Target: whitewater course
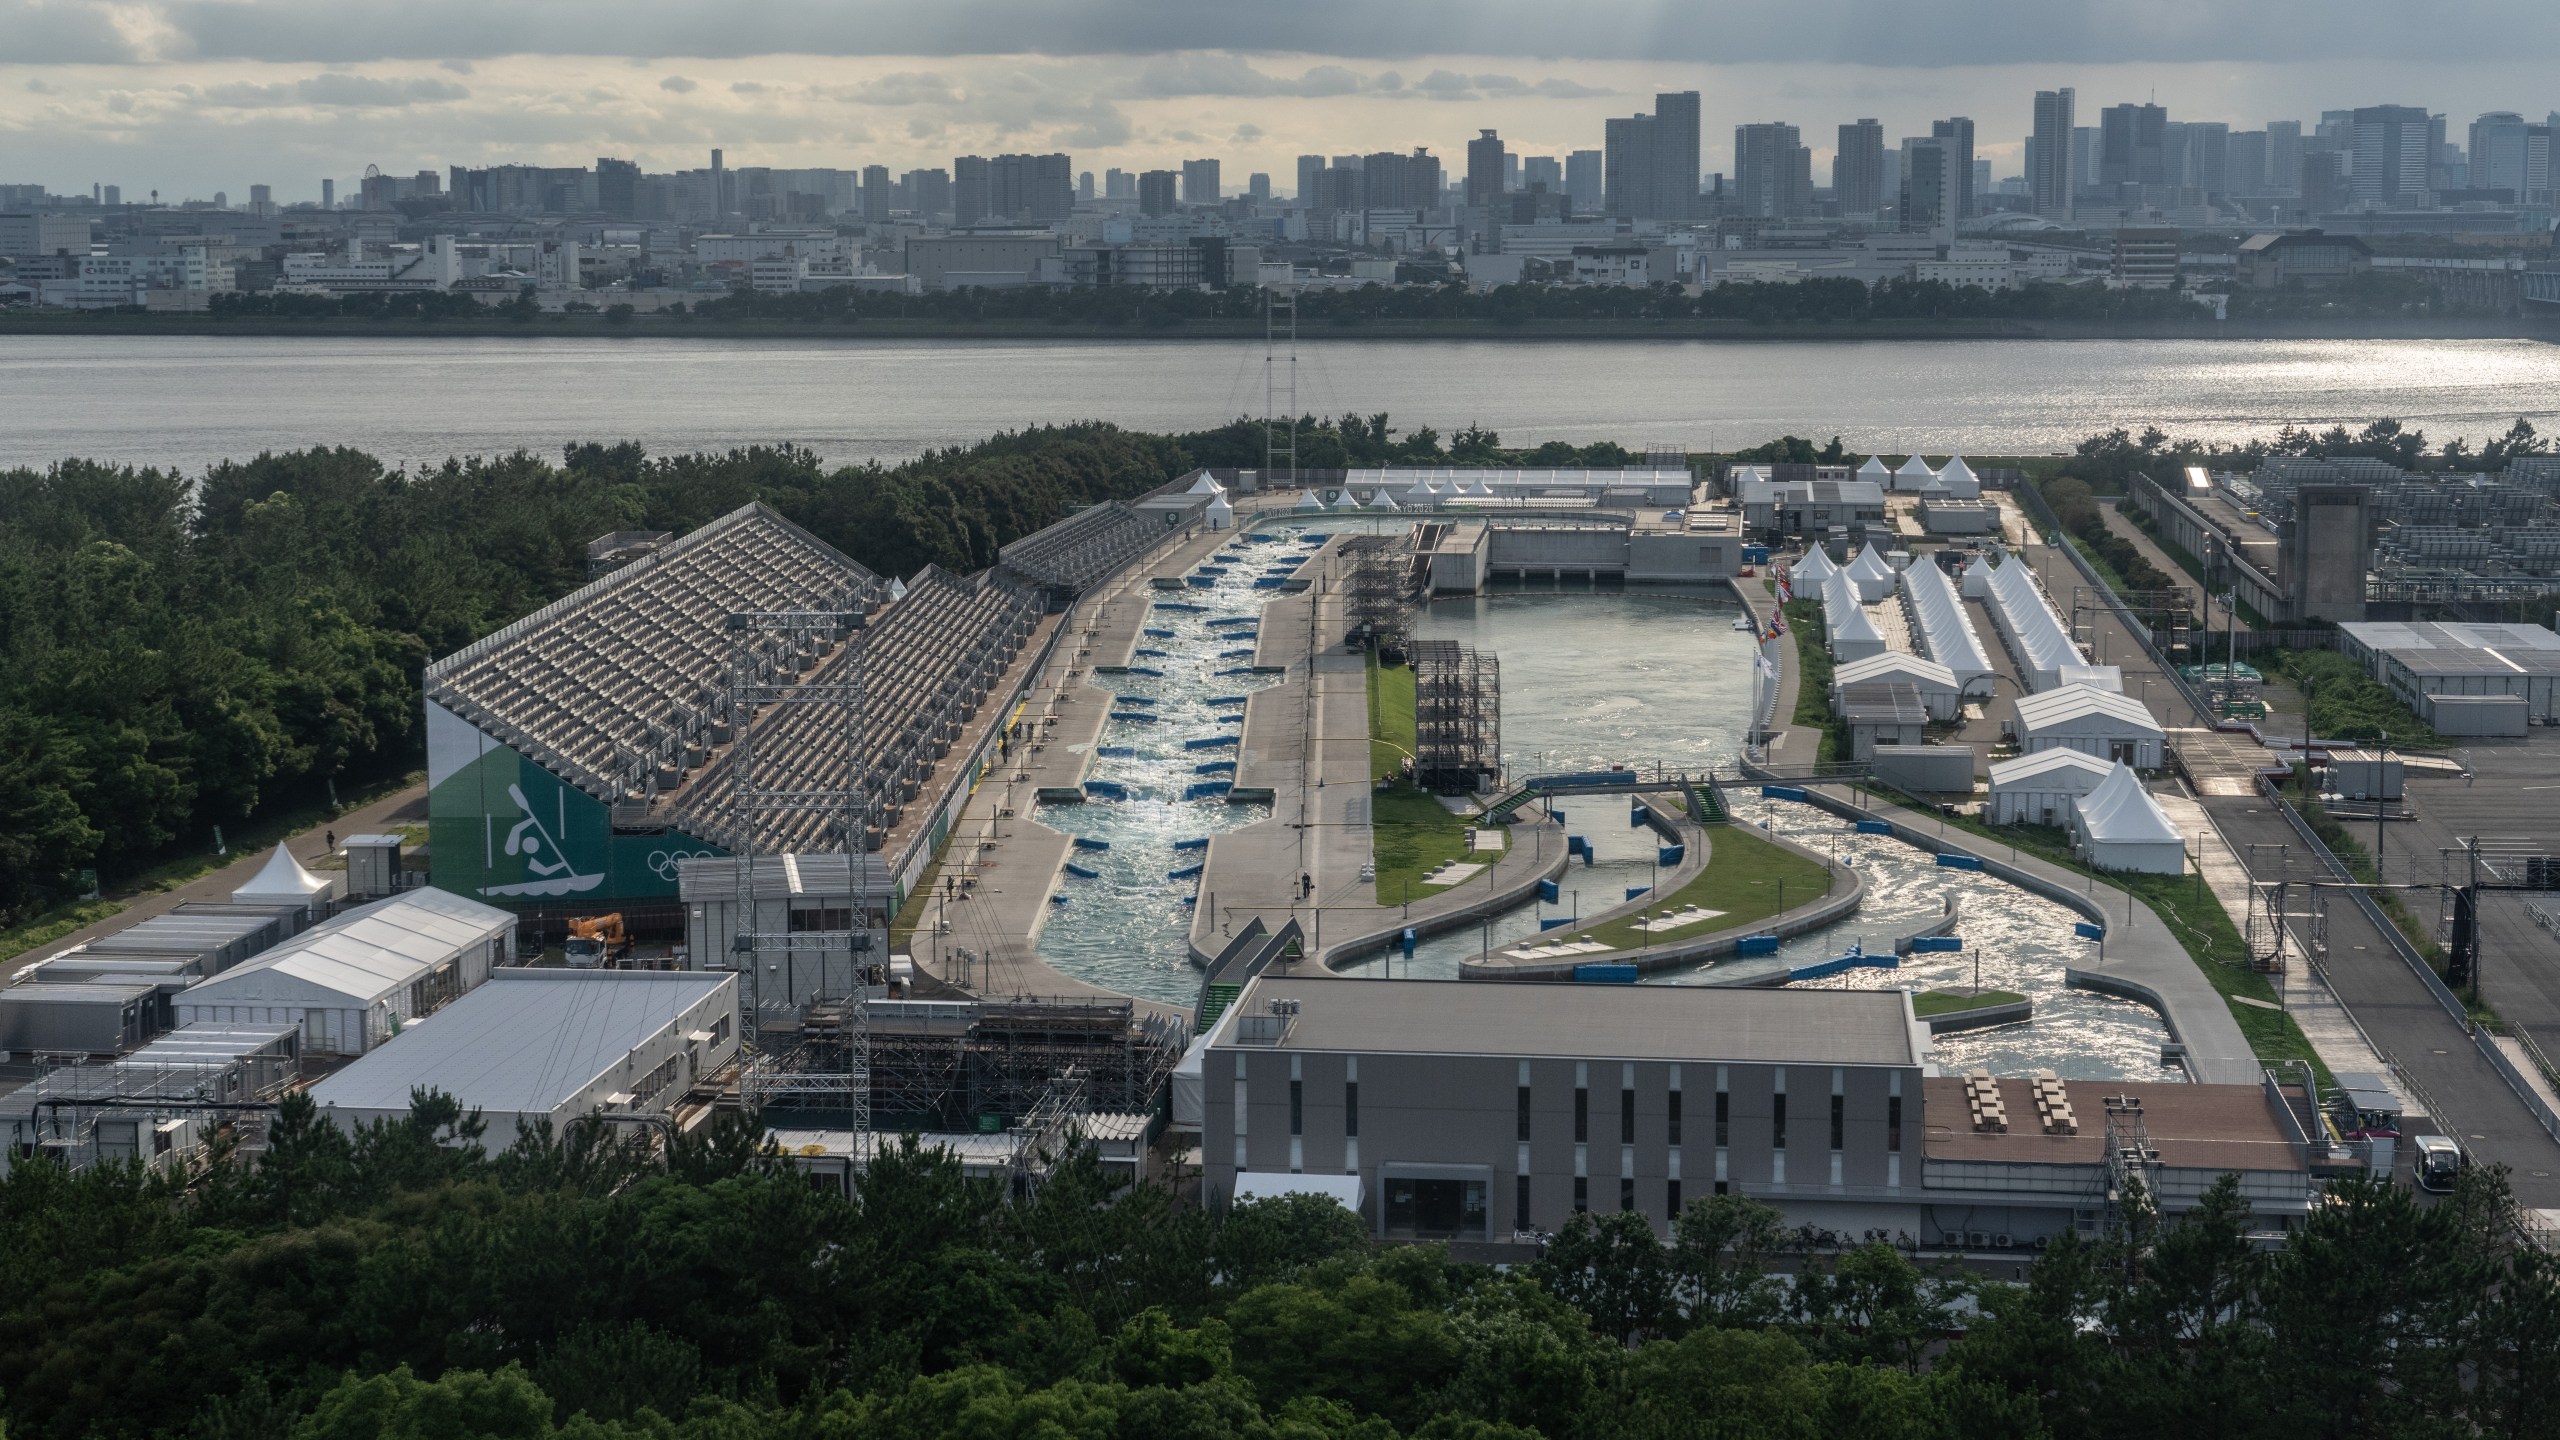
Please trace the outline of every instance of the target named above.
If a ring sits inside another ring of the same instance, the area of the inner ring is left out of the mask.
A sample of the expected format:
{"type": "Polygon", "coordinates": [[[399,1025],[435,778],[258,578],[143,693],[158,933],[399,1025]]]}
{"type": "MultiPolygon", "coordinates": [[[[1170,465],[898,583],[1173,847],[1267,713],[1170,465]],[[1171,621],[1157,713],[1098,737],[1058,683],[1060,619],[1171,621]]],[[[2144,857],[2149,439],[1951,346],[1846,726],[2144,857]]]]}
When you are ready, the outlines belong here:
{"type": "Polygon", "coordinates": [[[1371,873],[1367,661],[1340,644],[1334,549],[1346,534],[1403,528],[1408,517],[1328,515],[1240,517],[1237,528],[1178,541],[1089,600],[1023,709],[1030,741],[978,791],[943,861],[953,901],[932,904],[910,947],[935,970],[984,995],[1118,993],[1185,1015],[1203,1000],[1206,968],[1294,925],[1301,968],[1320,963],[1350,978],[1497,976],[1675,985],[1769,985],[1991,991],[2022,999],[1940,1021],[1939,1063],[2082,1078],[2249,1078],[2256,1064],[2186,956],[2141,968],[2147,911],[2128,916],[2123,894],[1986,850],[1983,867],[1907,813],[1850,810],[1843,789],[1764,784],[1738,769],[1754,696],[1743,593],[1728,589],[1518,587],[1428,604],[1414,636],[1456,640],[1501,657],[1503,763],[1508,777],[1629,769],[1634,778],[1716,776],[1712,797],[1686,787],[1548,797],[1520,805],[1494,845],[1381,903],[1371,873]],[[1707,911],[1656,905],[1698,875],[1733,825],[1827,871],[1829,886],[1737,931],[1707,911]],[[1605,950],[1582,938],[1615,921],[1624,940],[1605,950]],[[2113,925],[2119,957],[2103,957],[2090,932],[2113,925]]]}

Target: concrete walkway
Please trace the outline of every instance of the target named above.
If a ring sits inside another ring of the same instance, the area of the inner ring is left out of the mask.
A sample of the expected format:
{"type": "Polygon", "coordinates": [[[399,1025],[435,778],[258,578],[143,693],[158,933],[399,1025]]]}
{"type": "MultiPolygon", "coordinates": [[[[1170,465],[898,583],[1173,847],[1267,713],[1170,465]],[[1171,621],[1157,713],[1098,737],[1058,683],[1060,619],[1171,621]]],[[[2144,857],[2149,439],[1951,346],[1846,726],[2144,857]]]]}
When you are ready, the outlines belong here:
{"type": "MultiPolygon", "coordinates": [[[[274,850],[273,844],[234,852],[240,857],[174,889],[136,896],[113,915],[35,947],[0,964],[0,983],[12,982],[25,968],[76,946],[125,929],[143,919],[173,911],[179,904],[191,901],[228,902],[231,892],[255,877],[274,850]]],[[[395,825],[423,825],[427,817],[425,785],[410,786],[286,838],[287,849],[309,869],[330,858],[324,836],[333,830],[341,841],[352,835],[381,832],[395,825]]]]}

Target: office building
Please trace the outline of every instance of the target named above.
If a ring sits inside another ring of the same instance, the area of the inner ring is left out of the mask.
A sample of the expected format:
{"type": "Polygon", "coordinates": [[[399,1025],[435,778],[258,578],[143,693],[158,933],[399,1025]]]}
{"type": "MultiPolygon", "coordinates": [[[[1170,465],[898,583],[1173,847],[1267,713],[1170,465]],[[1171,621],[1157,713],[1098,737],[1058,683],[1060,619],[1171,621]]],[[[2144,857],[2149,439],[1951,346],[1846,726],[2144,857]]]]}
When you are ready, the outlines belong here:
{"type": "Polygon", "coordinates": [[[74,215],[22,213],[0,215],[0,256],[16,259],[61,255],[84,256],[91,251],[91,223],[84,217],[74,215]]]}
{"type": "MultiPolygon", "coordinates": [[[[1701,173],[1702,110],[1699,91],[1656,93],[1652,144],[1656,217],[1670,223],[1687,223],[1697,218],[1701,173]]],[[[1808,154],[1808,178],[1803,190],[1806,202],[1810,199],[1808,154]]]]}
{"type": "Polygon", "coordinates": [[[1533,156],[1521,158],[1520,190],[1529,191],[1542,190],[1560,196],[1565,193],[1562,163],[1554,157],[1533,156]]]}
{"type": "Polygon", "coordinates": [[[1832,179],[1835,200],[1844,219],[1871,219],[1886,206],[1883,132],[1879,120],[1863,117],[1851,124],[1839,125],[1832,179]]]}
{"type": "Polygon", "coordinates": [[[2476,190],[2507,190],[2518,205],[2551,205],[2555,189],[2552,161],[2554,132],[2552,124],[2528,122],[2515,112],[2490,112],[2473,121],[2469,131],[2467,187],[2476,190]]]}
{"type": "Polygon", "coordinates": [[[945,170],[934,168],[907,171],[901,176],[900,187],[906,199],[906,207],[922,218],[950,214],[954,208],[951,175],[945,170]]]}
{"type": "Polygon", "coordinates": [[[1471,208],[1494,206],[1504,192],[1503,175],[1504,149],[1495,129],[1482,129],[1477,138],[1468,142],[1465,184],[1465,204],[1471,208]]]}
{"type": "Polygon", "coordinates": [[[2034,213],[2051,220],[2069,220],[2072,216],[2077,172],[2073,169],[2076,91],[2069,87],[2035,93],[2033,128],[2027,177],[2034,213]]]}
{"type": "Polygon", "coordinates": [[[710,153],[710,196],[712,213],[716,217],[725,217],[734,211],[735,207],[725,163],[724,151],[714,147],[710,153]]]}
{"type": "Polygon", "coordinates": [[[1968,117],[1959,116],[1932,122],[1931,138],[1940,141],[1945,153],[1945,164],[1953,183],[1945,207],[1947,221],[1960,220],[1976,213],[1976,164],[1974,156],[1974,125],[1968,117]]]}
{"type": "Polygon", "coordinates": [[[595,164],[595,184],[598,210],[609,216],[627,219],[636,215],[640,168],[635,162],[599,156],[595,164]]]}
{"type": "Polygon", "coordinates": [[[2075,126],[2071,132],[2071,173],[2075,202],[2079,194],[2096,185],[2102,144],[2100,126],[2075,126]]]}
{"type": "Polygon", "coordinates": [[[2299,184],[2304,152],[2302,128],[2300,121],[2276,120],[2267,123],[2267,172],[2270,185],[2290,190],[2299,184]]]}
{"type": "Polygon", "coordinates": [[[2352,113],[2349,197],[2356,205],[2395,209],[2425,205],[2430,181],[2433,121],[2422,107],[2386,105],[2356,108],[2352,113]]]}
{"type": "Polygon", "coordinates": [[[1900,228],[1911,231],[1928,231],[1953,222],[1960,192],[1950,140],[1938,137],[1906,137],[1901,148],[1903,176],[1899,197],[1900,228]]]}
{"type": "Polygon", "coordinates": [[[2351,197],[2351,178],[2348,153],[2319,148],[2302,154],[2296,191],[2301,212],[2315,216],[2333,213],[2345,209],[2351,197]]]}
{"type": "Polygon", "coordinates": [[[2265,194],[2269,187],[2268,136],[2265,130],[2231,132],[2229,136],[2226,161],[2227,193],[2234,196],[2253,196],[2265,194]]]}
{"type": "Polygon", "coordinates": [[[2134,288],[2175,288],[2180,277],[2180,231],[2173,226],[2119,228],[2113,236],[2111,277],[2117,284],[2134,288]]]}
{"type": "Polygon", "coordinates": [[[2231,194],[2228,171],[2231,132],[2226,122],[2190,122],[2184,128],[2183,163],[2178,184],[2197,190],[2208,202],[2231,194]]]}
{"type": "Polygon", "coordinates": [[[1105,171],[1104,184],[1104,199],[1135,199],[1137,195],[1137,178],[1135,173],[1115,168],[1110,168],[1105,171]]]}
{"type": "Polygon", "coordinates": [[[1009,154],[987,157],[966,156],[955,158],[952,173],[952,204],[955,226],[966,227],[983,224],[1044,223],[1067,218],[1074,208],[1071,158],[1061,152],[1041,155],[1009,154]]]}
{"type": "Polygon", "coordinates": [[[1076,200],[1079,205],[1091,204],[1097,197],[1095,175],[1090,171],[1081,171],[1078,176],[1076,190],[1076,200]]]}
{"type": "Polygon", "coordinates": [[[1605,206],[1605,155],[1603,151],[1586,149],[1569,152],[1565,162],[1565,189],[1572,211],[1578,215],[1597,215],[1603,213],[1605,206]]]}
{"type": "Polygon", "coordinates": [[[1248,199],[1258,204],[1268,203],[1272,198],[1272,184],[1270,175],[1266,172],[1253,172],[1249,174],[1246,191],[1248,199]]]}
{"type": "Polygon", "coordinates": [[[2101,112],[2098,182],[2102,187],[2133,186],[2158,187],[2168,184],[2164,158],[2167,111],[2156,104],[2106,106],[2101,112]]]}
{"type": "Polygon", "coordinates": [[[1336,208],[1348,209],[1421,211],[1438,207],[1442,188],[1441,163],[1424,148],[1417,147],[1410,155],[1384,151],[1362,157],[1358,169],[1344,173],[1348,181],[1356,182],[1356,197],[1336,208]]]}
{"type": "Polygon", "coordinates": [[[1322,155],[1301,155],[1297,157],[1297,185],[1295,197],[1302,209],[1308,207],[1322,183],[1322,177],[1327,169],[1326,157],[1322,155]]]}
{"type": "Polygon", "coordinates": [[[1653,218],[1651,180],[1654,167],[1654,124],[1652,116],[1640,115],[1607,119],[1604,125],[1604,177],[1606,214],[1615,219],[1653,218]]]}
{"type": "Polygon", "coordinates": [[[887,167],[879,165],[866,166],[861,173],[861,196],[863,217],[867,222],[878,223],[887,221],[896,206],[895,187],[887,167]]]}
{"type": "Polygon", "coordinates": [[[1215,158],[1186,160],[1182,162],[1181,181],[1183,203],[1196,206],[1217,206],[1221,200],[1220,162],[1215,158]]]}
{"type": "Polygon", "coordinates": [[[1781,122],[1738,125],[1735,134],[1735,187],[1728,207],[1732,213],[1751,218],[1789,218],[1805,215],[1810,207],[1810,151],[1801,143],[1797,126],[1781,122]]]}
{"type": "Polygon", "coordinates": [[[1177,207],[1176,190],[1178,177],[1176,172],[1168,170],[1149,170],[1141,173],[1138,178],[1139,205],[1142,214],[1152,217],[1172,214],[1177,207]]]}

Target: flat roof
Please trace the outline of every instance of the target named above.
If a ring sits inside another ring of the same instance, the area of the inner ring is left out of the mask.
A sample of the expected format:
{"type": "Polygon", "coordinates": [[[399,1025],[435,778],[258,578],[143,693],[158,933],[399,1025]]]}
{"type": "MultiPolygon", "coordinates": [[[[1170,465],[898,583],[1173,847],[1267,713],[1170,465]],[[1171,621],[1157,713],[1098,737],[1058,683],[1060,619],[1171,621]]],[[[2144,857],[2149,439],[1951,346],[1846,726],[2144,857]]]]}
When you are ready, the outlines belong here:
{"type": "Polygon", "coordinates": [[[706,996],[738,982],[729,972],[584,970],[512,968],[498,971],[483,984],[312,1087],[314,1103],[364,1111],[406,1111],[414,1088],[431,1086],[490,1113],[547,1114],[628,1059],[629,1053],[706,996]]]}
{"type": "Polygon", "coordinates": [[[2560,633],[2539,625],[2507,623],[2349,622],[2339,627],[2360,645],[2382,654],[2417,675],[2560,675],[2560,633]]]}
{"type": "MultiPolygon", "coordinates": [[[[1670,985],[1635,986],[1436,980],[1365,980],[1265,975],[1252,982],[1228,1012],[1235,1016],[1267,1014],[1270,1000],[1296,1001],[1299,1009],[1278,1049],[1299,1051],[1790,1064],[1918,1065],[1920,1061],[1902,991],[1732,989],[1670,985]]],[[[1232,1019],[1215,1033],[1215,1048],[1261,1048],[1237,1043],[1232,1019]]]]}
{"type": "Polygon", "coordinates": [[[2079,1134],[2047,1135],[2038,1124],[2031,1080],[1995,1080],[2012,1128],[2003,1133],[1972,1130],[1962,1077],[1927,1077],[1922,1080],[1926,1122],[1923,1151],[1928,1161],[2099,1165],[2104,1159],[2109,1097],[2128,1098],[2140,1104],[2142,1125],[2163,1166],[2177,1170],[2304,1172],[2308,1162],[2272,1113],[2264,1089],[2258,1085],[2146,1084],[2123,1080],[2063,1081],[2079,1134]]]}

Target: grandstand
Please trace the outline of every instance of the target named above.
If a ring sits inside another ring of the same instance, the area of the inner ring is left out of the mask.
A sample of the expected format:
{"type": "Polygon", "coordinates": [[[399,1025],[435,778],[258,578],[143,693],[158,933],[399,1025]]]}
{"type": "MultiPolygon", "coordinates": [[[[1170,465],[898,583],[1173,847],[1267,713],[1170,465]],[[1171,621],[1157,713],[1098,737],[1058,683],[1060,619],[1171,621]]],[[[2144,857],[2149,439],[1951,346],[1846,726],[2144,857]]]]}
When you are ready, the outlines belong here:
{"type": "Polygon", "coordinates": [[[2011,558],[1989,572],[1984,601],[2027,689],[2040,692],[2057,686],[2061,667],[2080,665],[2084,658],[2023,560],[2011,558]]]}
{"type": "MultiPolygon", "coordinates": [[[[842,718],[838,706],[790,704],[771,705],[753,721],[758,781],[764,789],[809,792],[859,789],[870,827],[863,848],[879,851],[907,820],[909,806],[929,793],[938,765],[950,755],[1030,638],[1043,610],[1038,599],[996,570],[966,580],[931,565],[906,583],[904,595],[809,668],[810,684],[835,683],[850,671],[859,679],[861,734],[851,753],[858,773],[847,786],[847,746],[832,729],[842,718]]],[[[651,819],[728,849],[742,848],[731,810],[737,752],[733,747],[713,756],[651,810],[651,819]]],[[[759,852],[842,850],[845,836],[821,832],[832,819],[814,808],[762,813],[759,852]]]]}
{"type": "Polygon", "coordinates": [[[1151,548],[1165,536],[1167,524],[1131,504],[1115,500],[1087,508],[1043,530],[1001,548],[998,555],[1003,566],[1069,597],[1085,592],[1151,548]]]}
{"type": "Polygon", "coordinates": [[[1939,566],[1924,558],[1900,571],[1900,584],[1911,626],[1926,657],[1947,668],[1961,695],[1989,695],[1997,674],[1953,584],[1939,566]]]}

